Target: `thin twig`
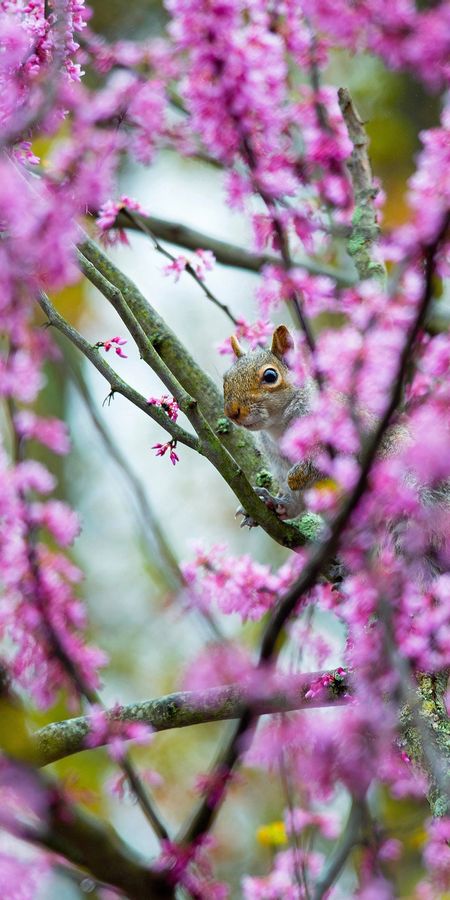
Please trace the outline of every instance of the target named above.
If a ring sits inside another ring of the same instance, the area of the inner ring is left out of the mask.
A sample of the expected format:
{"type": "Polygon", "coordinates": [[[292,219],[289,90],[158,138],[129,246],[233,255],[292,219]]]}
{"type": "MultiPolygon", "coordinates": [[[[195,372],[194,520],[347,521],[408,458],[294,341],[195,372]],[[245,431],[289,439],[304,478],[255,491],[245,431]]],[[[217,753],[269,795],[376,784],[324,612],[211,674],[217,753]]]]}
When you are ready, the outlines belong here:
{"type": "Polygon", "coordinates": [[[334,883],[343,869],[352,850],[359,841],[361,836],[361,831],[365,817],[365,803],[358,798],[353,798],[349,816],[342,835],[334,854],[332,854],[322,874],[316,884],[312,896],[312,900],[322,900],[334,883]]]}
{"type": "Polygon", "coordinates": [[[39,304],[47,316],[49,324],[56,328],[81,351],[104,377],[110,385],[112,395],[119,393],[125,397],[169,433],[173,439],[201,452],[198,439],[172,421],[159,407],[149,404],[145,398],[126,383],[104,359],[98,349],[94,347],[71,325],[59,314],[50,300],[44,293],[40,292],[38,299],[39,304]]]}
{"type": "Polygon", "coordinates": [[[174,555],[149,501],[143,484],[127,462],[118,445],[103,422],[97,410],[81,372],[78,367],[67,362],[67,352],[63,368],[68,372],[75,387],[107,452],[109,459],[113,460],[121,472],[133,498],[139,523],[146,541],[152,553],[152,562],[164,563],[164,575],[169,579],[172,589],[179,590],[183,583],[183,578],[174,555]]]}
{"type": "MultiPolygon", "coordinates": [[[[178,246],[193,250],[200,248],[211,250],[219,264],[258,273],[266,265],[279,266],[282,261],[280,257],[274,254],[256,254],[234,244],[217,239],[206,233],[198,231],[183,224],[152,216],[145,216],[140,213],[134,212],[134,218],[140,223],[144,223],[155,236],[178,246]]],[[[355,282],[355,278],[350,274],[325,264],[316,263],[312,260],[294,259],[292,263],[313,275],[325,275],[335,281],[339,286],[352,286],[355,282]]],[[[136,222],[132,221],[120,211],[115,223],[117,227],[142,230],[136,222]]]]}
{"type": "MultiPolygon", "coordinates": [[[[132,210],[124,207],[122,211],[125,216],[133,223],[135,227],[148,237],[149,237],[153,244],[155,249],[162,255],[174,263],[177,259],[172,253],[162,246],[158,239],[145,222],[142,217],[138,218],[132,210]]],[[[203,292],[210,301],[224,312],[234,325],[238,326],[238,320],[232,313],[228,306],[220,301],[211,291],[198,275],[190,262],[185,265],[185,270],[200,287],[203,292]]]]}

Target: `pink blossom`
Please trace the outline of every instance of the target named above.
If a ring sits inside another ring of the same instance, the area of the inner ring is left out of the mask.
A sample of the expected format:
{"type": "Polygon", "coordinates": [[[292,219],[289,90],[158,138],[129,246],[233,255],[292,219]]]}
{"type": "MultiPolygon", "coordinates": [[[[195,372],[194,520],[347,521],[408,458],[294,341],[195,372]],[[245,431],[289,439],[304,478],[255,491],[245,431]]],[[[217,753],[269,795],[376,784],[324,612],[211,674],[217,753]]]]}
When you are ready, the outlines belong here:
{"type": "Polygon", "coordinates": [[[80,532],[80,523],[77,515],[67,504],[57,500],[50,500],[45,503],[33,504],[30,509],[32,523],[46,527],[61,547],[67,547],[71,545],[80,532]]]}
{"type": "MultiPolygon", "coordinates": [[[[273,327],[272,323],[262,320],[258,320],[252,324],[248,323],[244,318],[240,317],[237,321],[234,331],[235,336],[240,340],[244,340],[248,342],[251,349],[264,346],[267,342],[268,337],[273,331],[273,327]]],[[[228,354],[234,354],[229,337],[217,347],[219,353],[223,355],[228,354]]]]}
{"type": "Polygon", "coordinates": [[[301,559],[295,557],[273,575],[269,566],[256,563],[249,555],[234,557],[226,555],[226,548],[222,545],[213,545],[208,551],[200,544],[195,547],[195,556],[192,562],[183,564],[182,569],[188,588],[189,602],[203,609],[217,606],[225,614],[237,613],[244,619],[258,620],[275,603],[278,592],[288,585],[301,564],[301,559]]]}
{"type": "Polygon", "coordinates": [[[47,446],[54,452],[61,455],[68,454],[70,447],[70,443],[66,425],[56,418],[44,418],[37,416],[32,410],[21,410],[14,418],[16,428],[20,436],[28,439],[32,438],[47,446]]]}
{"type": "Polygon", "coordinates": [[[127,358],[122,349],[122,346],[126,344],[127,340],[117,336],[111,338],[104,341],[97,342],[96,347],[99,348],[103,348],[107,353],[112,347],[117,355],[123,358],[127,358]]]}
{"type": "Polygon", "coordinates": [[[101,234],[103,242],[109,245],[112,245],[118,242],[128,244],[128,239],[123,228],[115,228],[116,219],[120,211],[127,208],[131,210],[146,215],[145,211],[137,200],[122,194],[118,201],[108,200],[103,203],[99,210],[96,222],[101,234]]]}
{"type": "Polygon", "coordinates": [[[164,444],[158,443],[151,447],[156,450],[156,456],[164,456],[167,451],[169,451],[169,457],[172,464],[175,465],[179,462],[179,458],[175,450],[177,444],[176,440],[172,439],[165,443],[164,444]]]}
{"type": "Polygon", "coordinates": [[[213,270],[215,263],[215,256],[211,251],[207,250],[197,249],[195,252],[195,258],[193,263],[193,267],[198,277],[202,282],[205,278],[205,272],[213,270]]]}
{"type": "Polygon", "coordinates": [[[152,397],[148,399],[148,404],[160,407],[168,416],[172,421],[176,422],[178,417],[179,407],[174,397],[170,398],[169,395],[164,395],[159,398],[152,397]]]}
{"type": "Polygon", "coordinates": [[[162,270],[165,275],[174,275],[174,281],[178,282],[181,274],[185,271],[188,261],[184,255],[180,255],[175,258],[168,264],[164,266],[162,270]]]}

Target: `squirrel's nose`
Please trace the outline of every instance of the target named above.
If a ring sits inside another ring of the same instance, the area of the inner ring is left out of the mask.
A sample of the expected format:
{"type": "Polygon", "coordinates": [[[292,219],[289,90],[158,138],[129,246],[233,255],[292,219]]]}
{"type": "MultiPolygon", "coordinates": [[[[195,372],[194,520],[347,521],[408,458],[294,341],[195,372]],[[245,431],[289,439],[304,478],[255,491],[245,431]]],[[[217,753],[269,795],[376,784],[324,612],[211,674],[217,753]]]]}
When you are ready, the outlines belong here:
{"type": "Polygon", "coordinates": [[[237,402],[231,402],[225,405],[225,413],[228,418],[232,420],[238,420],[241,412],[241,408],[237,402]]]}

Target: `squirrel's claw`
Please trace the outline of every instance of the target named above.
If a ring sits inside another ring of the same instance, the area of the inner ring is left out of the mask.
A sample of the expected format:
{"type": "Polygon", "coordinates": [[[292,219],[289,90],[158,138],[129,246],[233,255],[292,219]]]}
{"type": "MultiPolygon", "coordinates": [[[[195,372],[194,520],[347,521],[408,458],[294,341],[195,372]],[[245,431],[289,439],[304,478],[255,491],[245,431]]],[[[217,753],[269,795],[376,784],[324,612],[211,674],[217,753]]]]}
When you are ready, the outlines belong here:
{"type": "Polygon", "coordinates": [[[281,520],[288,518],[288,512],[286,502],[288,498],[281,496],[274,497],[265,487],[256,487],[255,491],[268,508],[273,510],[281,520]]]}
{"type": "Polygon", "coordinates": [[[246,527],[250,528],[258,527],[258,523],[249,515],[246,512],[242,506],[239,506],[236,511],[235,518],[241,515],[243,516],[240,526],[241,528],[246,527]]]}
{"type": "MultiPolygon", "coordinates": [[[[282,520],[289,518],[287,507],[288,498],[282,496],[274,497],[265,487],[254,487],[255,492],[268,508],[274,511],[278,517],[282,520]]],[[[248,514],[242,506],[239,506],[235,514],[235,519],[239,516],[243,517],[239,527],[246,527],[250,528],[258,527],[258,523],[248,514]]]]}

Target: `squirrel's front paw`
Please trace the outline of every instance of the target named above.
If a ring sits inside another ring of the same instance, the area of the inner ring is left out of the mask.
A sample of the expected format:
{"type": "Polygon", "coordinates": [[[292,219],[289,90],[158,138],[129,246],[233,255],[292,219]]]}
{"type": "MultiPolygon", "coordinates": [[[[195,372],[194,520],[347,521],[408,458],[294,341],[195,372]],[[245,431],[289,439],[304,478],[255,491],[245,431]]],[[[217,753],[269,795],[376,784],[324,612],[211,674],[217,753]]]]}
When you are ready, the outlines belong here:
{"type": "Polygon", "coordinates": [[[289,518],[288,507],[288,502],[289,498],[281,495],[274,497],[265,487],[256,487],[255,491],[268,508],[273,510],[281,520],[289,518]]]}
{"type": "MultiPolygon", "coordinates": [[[[278,517],[282,520],[289,518],[289,497],[281,496],[273,496],[265,487],[254,487],[255,492],[268,508],[274,511],[278,517]]],[[[235,518],[241,515],[243,517],[239,527],[246,527],[250,528],[257,527],[259,523],[256,521],[240,506],[236,511],[235,518]]]]}

